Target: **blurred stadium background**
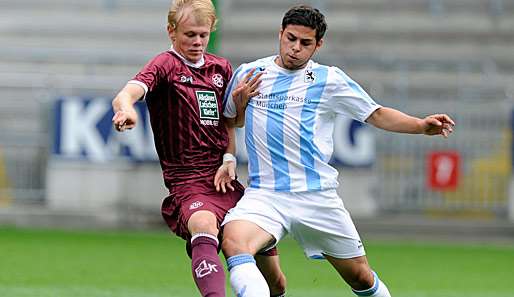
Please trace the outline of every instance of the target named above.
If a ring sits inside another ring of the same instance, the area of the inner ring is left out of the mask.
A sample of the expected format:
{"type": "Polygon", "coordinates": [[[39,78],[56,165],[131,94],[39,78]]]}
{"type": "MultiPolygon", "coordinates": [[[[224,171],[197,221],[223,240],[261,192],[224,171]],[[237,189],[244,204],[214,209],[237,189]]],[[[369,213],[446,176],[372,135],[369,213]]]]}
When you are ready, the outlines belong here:
{"type": "MultiPolygon", "coordinates": [[[[433,240],[441,239],[514,242],[514,197],[512,172],[514,87],[514,0],[312,0],[303,2],[315,5],[326,14],[329,27],[324,47],[315,59],[326,64],[339,66],[366,89],[380,103],[419,116],[445,111],[457,121],[457,129],[449,139],[399,135],[379,131],[344,118],[338,118],[333,162],[340,170],[341,194],[364,236],[433,240]]],[[[140,108],[143,126],[124,135],[115,133],[110,124],[110,101],[116,93],[152,56],[170,47],[165,28],[169,0],[21,0],[0,0],[0,224],[19,227],[104,228],[153,229],[163,227],[159,212],[160,202],[165,193],[143,104],[140,108]]],[[[299,2],[282,0],[217,0],[217,5],[221,19],[212,44],[213,51],[228,58],[235,67],[244,62],[275,53],[281,17],[287,8],[299,2]]],[[[241,161],[240,175],[244,180],[245,164],[241,161]]],[[[244,161],[245,155],[241,149],[239,159],[244,161]]]]}
{"type": "MultiPolygon", "coordinates": [[[[511,119],[514,101],[514,0],[355,0],[306,1],[318,7],[327,15],[329,27],[325,45],[316,58],[320,62],[341,67],[381,103],[420,116],[436,112],[448,112],[457,122],[459,127],[449,140],[378,132],[346,119],[338,119],[334,157],[334,163],[341,169],[342,195],[355,217],[372,218],[377,216],[449,219],[457,217],[486,222],[507,222],[514,219],[513,202],[509,202],[512,166],[512,130],[511,119]]],[[[0,29],[0,130],[0,222],[22,224],[52,224],[51,216],[65,220],[80,215],[85,224],[137,226],[161,220],[157,216],[160,200],[165,195],[147,124],[126,135],[115,134],[110,125],[110,99],[153,55],[168,48],[169,44],[165,30],[168,0],[137,1],[133,0],[106,0],[84,1],[67,0],[25,1],[1,0],[0,29]]],[[[276,52],[278,30],[283,12],[296,1],[254,0],[225,0],[217,3],[221,18],[212,48],[219,54],[229,58],[234,66],[276,52]]],[[[146,118],[143,104],[140,113],[146,118]]],[[[240,160],[246,159],[241,149],[240,160]]],[[[240,170],[243,177],[244,163],[240,170]]]]}

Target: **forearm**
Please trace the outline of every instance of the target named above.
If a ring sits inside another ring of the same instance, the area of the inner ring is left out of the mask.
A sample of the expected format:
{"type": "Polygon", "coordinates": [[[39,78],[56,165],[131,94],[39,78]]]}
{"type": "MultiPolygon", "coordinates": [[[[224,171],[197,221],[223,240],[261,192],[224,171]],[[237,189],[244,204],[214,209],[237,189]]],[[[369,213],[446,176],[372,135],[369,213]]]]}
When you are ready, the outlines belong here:
{"type": "Polygon", "coordinates": [[[402,112],[395,109],[385,107],[381,107],[371,114],[369,118],[365,121],[376,127],[384,130],[401,133],[418,134],[422,134],[424,130],[423,125],[423,120],[419,118],[408,115],[402,112]]]}
{"type": "Polygon", "coordinates": [[[228,135],[229,142],[227,147],[225,153],[229,153],[233,155],[237,154],[236,153],[236,134],[235,129],[234,127],[230,127],[227,125],[226,127],[228,135]]]}
{"type": "Polygon", "coordinates": [[[121,110],[126,110],[132,107],[144,94],[144,90],[140,86],[132,84],[127,84],[117,95],[112,102],[112,106],[115,113],[121,110]]]}
{"type": "Polygon", "coordinates": [[[245,121],[245,109],[241,109],[243,110],[238,110],[237,115],[235,119],[235,121],[234,126],[239,128],[244,127],[245,121]]]}

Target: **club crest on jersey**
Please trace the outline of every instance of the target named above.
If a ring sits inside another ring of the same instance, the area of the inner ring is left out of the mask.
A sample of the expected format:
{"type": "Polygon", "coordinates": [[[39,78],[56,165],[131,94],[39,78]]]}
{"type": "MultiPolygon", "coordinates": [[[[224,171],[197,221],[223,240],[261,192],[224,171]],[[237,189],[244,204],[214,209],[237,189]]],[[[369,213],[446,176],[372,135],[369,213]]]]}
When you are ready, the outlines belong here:
{"type": "Polygon", "coordinates": [[[212,77],[212,81],[214,85],[220,88],[222,88],[224,84],[224,81],[222,75],[218,74],[214,74],[212,77]]]}
{"type": "Polygon", "coordinates": [[[196,91],[196,96],[199,108],[200,121],[204,125],[218,126],[219,115],[218,104],[215,92],[211,91],[196,91]]]}
{"type": "Polygon", "coordinates": [[[304,82],[307,83],[311,83],[315,82],[316,78],[316,76],[315,72],[309,69],[308,68],[305,72],[304,82]]]}
{"type": "Polygon", "coordinates": [[[193,78],[194,77],[190,76],[181,75],[180,78],[180,82],[185,83],[193,83],[193,78]]]}

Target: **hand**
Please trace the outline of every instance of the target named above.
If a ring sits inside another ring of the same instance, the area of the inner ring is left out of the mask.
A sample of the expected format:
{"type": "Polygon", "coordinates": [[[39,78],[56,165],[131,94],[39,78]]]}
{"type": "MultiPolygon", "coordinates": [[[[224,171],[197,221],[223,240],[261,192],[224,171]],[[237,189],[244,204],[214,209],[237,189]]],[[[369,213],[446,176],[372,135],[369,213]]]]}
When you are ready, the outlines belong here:
{"type": "Polygon", "coordinates": [[[260,93],[257,89],[261,82],[261,76],[265,73],[261,72],[254,76],[253,75],[256,69],[254,68],[245,76],[243,80],[239,82],[239,83],[232,93],[233,100],[236,105],[237,110],[244,110],[248,103],[250,98],[260,94],[260,93]]]}
{"type": "Polygon", "coordinates": [[[112,119],[113,124],[116,130],[120,132],[122,132],[126,130],[127,129],[131,129],[135,127],[137,122],[138,117],[136,110],[132,107],[128,107],[130,108],[122,109],[116,111],[112,119]]]}
{"type": "Polygon", "coordinates": [[[454,121],[446,114],[437,114],[431,115],[423,119],[423,125],[424,123],[423,132],[426,135],[441,135],[446,138],[453,132],[453,128],[455,125],[454,121]]]}
{"type": "Polygon", "coordinates": [[[225,161],[218,169],[215,175],[214,182],[217,191],[219,192],[221,188],[223,193],[226,193],[226,188],[231,189],[229,190],[234,191],[234,187],[231,184],[232,181],[236,179],[236,161],[225,161]]]}

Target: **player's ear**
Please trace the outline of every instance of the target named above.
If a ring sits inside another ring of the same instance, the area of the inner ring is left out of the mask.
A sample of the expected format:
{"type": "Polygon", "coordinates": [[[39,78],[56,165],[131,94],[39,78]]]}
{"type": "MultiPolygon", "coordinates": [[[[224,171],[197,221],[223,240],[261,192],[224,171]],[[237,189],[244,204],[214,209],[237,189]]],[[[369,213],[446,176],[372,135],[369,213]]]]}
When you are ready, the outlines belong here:
{"type": "Polygon", "coordinates": [[[278,35],[280,41],[281,38],[284,30],[282,29],[280,29],[279,32],[279,37],[278,35]]]}
{"type": "Polygon", "coordinates": [[[317,42],[316,46],[316,50],[319,50],[322,46],[324,42],[324,39],[323,38],[318,41],[317,42]]]}
{"type": "Polygon", "coordinates": [[[174,42],[176,37],[176,31],[174,27],[172,25],[168,24],[167,26],[167,30],[169,38],[172,42],[174,42]]]}

